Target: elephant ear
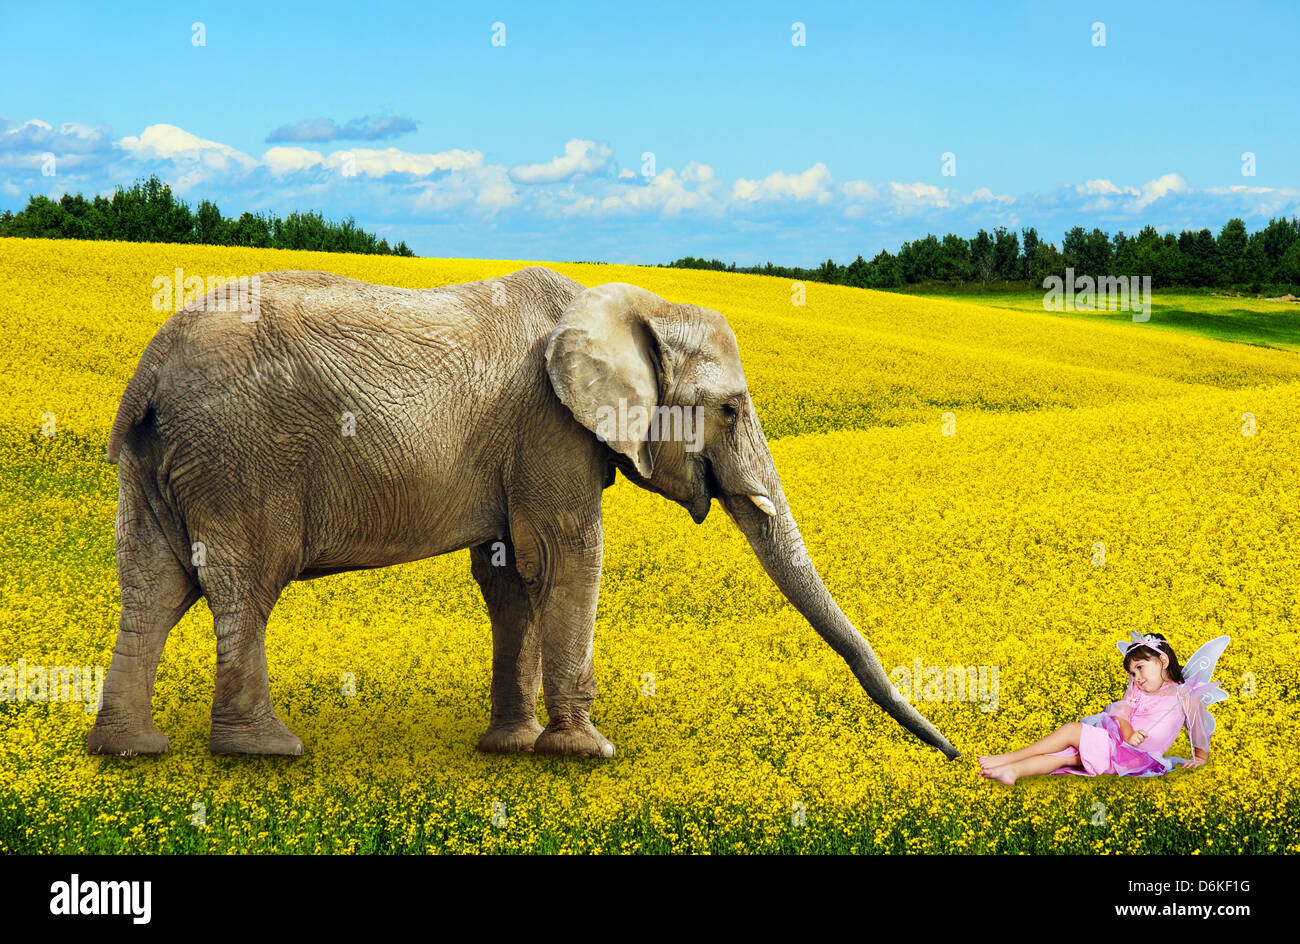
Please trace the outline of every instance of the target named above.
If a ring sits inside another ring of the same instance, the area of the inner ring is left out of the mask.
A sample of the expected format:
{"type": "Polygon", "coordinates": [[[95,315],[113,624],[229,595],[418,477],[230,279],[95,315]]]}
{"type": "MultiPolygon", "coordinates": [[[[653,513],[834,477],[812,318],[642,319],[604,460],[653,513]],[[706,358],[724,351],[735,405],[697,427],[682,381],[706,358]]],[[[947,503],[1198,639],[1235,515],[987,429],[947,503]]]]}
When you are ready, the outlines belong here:
{"type": "Polygon", "coordinates": [[[653,470],[649,423],[661,400],[662,391],[672,382],[672,357],[662,338],[670,303],[655,294],[627,283],[608,283],[582,291],[572,299],[548,339],[545,355],[549,378],[558,397],[580,423],[632,462],[640,476],[649,479],[653,470]]]}

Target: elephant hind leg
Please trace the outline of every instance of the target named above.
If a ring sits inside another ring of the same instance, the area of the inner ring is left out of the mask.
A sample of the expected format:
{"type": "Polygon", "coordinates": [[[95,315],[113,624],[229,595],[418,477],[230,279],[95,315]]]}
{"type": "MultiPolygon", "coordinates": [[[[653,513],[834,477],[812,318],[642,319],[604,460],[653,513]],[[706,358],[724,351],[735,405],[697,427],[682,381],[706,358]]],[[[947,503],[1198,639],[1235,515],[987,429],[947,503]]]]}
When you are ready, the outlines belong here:
{"type": "Polygon", "coordinates": [[[480,751],[491,753],[532,751],[534,743],[543,730],[537,719],[536,706],[541,684],[541,653],[539,636],[527,590],[517,570],[513,548],[508,541],[491,541],[471,549],[471,571],[480,588],[491,617],[493,638],[492,710],[489,728],[476,745],[480,751]]]}
{"type": "Polygon", "coordinates": [[[212,707],[209,747],[212,754],[301,755],[304,750],[302,742],[280,719],[271,702],[265,643],[267,620],[281,588],[267,587],[260,571],[236,569],[221,572],[221,579],[211,578],[215,588],[207,588],[217,641],[216,682],[212,707]]]}
{"type": "Polygon", "coordinates": [[[121,466],[116,533],[116,554],[122,604],[119,628],[112,660],[104,681],[99,712],[86,741],[89,753],[127,755],[164,753],[170,744],[152,720],[152,701],[158,665],[170,630],[201,595],[201,589],[193,574],[175,555],[145,498],[128,459],[121,466]]]}
{"type": "Polygon", "coordinates": [[[209,750],[215,754],[302,755],[303,742],[280,720],[271,701],[265,639],[268,618],[283,589],[293,577],[294,557],[299,546],[295,536],[283,530],[272,536],[269,525],[222,517],[193,523],[193,533],[204,546],[206,562],[197,569],[213,617],[216,640],[216,677],[211,712],[209,750]]]}

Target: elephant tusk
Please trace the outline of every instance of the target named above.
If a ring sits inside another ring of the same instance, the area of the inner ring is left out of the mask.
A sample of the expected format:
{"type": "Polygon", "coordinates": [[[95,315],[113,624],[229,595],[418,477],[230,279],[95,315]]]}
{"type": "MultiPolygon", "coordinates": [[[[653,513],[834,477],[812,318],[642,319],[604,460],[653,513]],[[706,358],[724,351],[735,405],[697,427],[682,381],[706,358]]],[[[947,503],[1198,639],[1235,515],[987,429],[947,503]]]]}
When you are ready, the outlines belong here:
{"type": "Polygon", "coordinates": [[[758,508],[770,517],[775,517],[776,513],[775,507],[769,498],[763,495],[755,494],[751,494],[747,496],[754,504],[758,508]]]}

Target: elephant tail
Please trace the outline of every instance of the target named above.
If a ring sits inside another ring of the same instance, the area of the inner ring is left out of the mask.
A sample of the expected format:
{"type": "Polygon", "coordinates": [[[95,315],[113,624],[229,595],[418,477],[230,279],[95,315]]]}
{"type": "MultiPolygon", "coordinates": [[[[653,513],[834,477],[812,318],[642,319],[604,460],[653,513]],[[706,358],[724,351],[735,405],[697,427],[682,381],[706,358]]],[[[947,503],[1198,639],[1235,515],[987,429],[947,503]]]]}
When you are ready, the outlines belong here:
{"type": "Polygon", "coordinates": [[[122,398],[112,426],[107,447],[106,462],[117,463],[121,448],[131,430],[145,419],[153,406],[158,376],[172,342],[174,332],[168,329],[173,326],[168,322],[158,332],[147,346],[122,398]]]}

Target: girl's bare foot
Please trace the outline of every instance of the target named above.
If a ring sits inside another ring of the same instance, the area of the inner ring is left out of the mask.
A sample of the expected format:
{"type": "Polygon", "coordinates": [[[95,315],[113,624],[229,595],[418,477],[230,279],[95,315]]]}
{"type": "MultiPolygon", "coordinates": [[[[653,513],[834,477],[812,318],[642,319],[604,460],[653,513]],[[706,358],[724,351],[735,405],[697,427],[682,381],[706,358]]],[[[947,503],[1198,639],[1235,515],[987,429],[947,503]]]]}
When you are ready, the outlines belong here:
{"type": "Polygon", "coordinates": [[[1015,764],[1008,764],[1000,766],[980,770],[980,776],[991,779],[1008,786],[1014,785],[1018,778],[1018,774],[1015,768],[1015,764]]]}
{"type": "Polygon", "coordinates": [[[1018,778],[1018,773],[1015,764],[1008,764],[993,769],[990,773],[991,777],[1001,783],[1008,786],[1014,785],[1018,778]]]}
{"type": "Polygon", "coordinates": [[[1005,765],[1008,761],[1009,754],[996,754],[992,755],[982,755],[977,758],[982,768],[989,769],[1005,765]]]}

